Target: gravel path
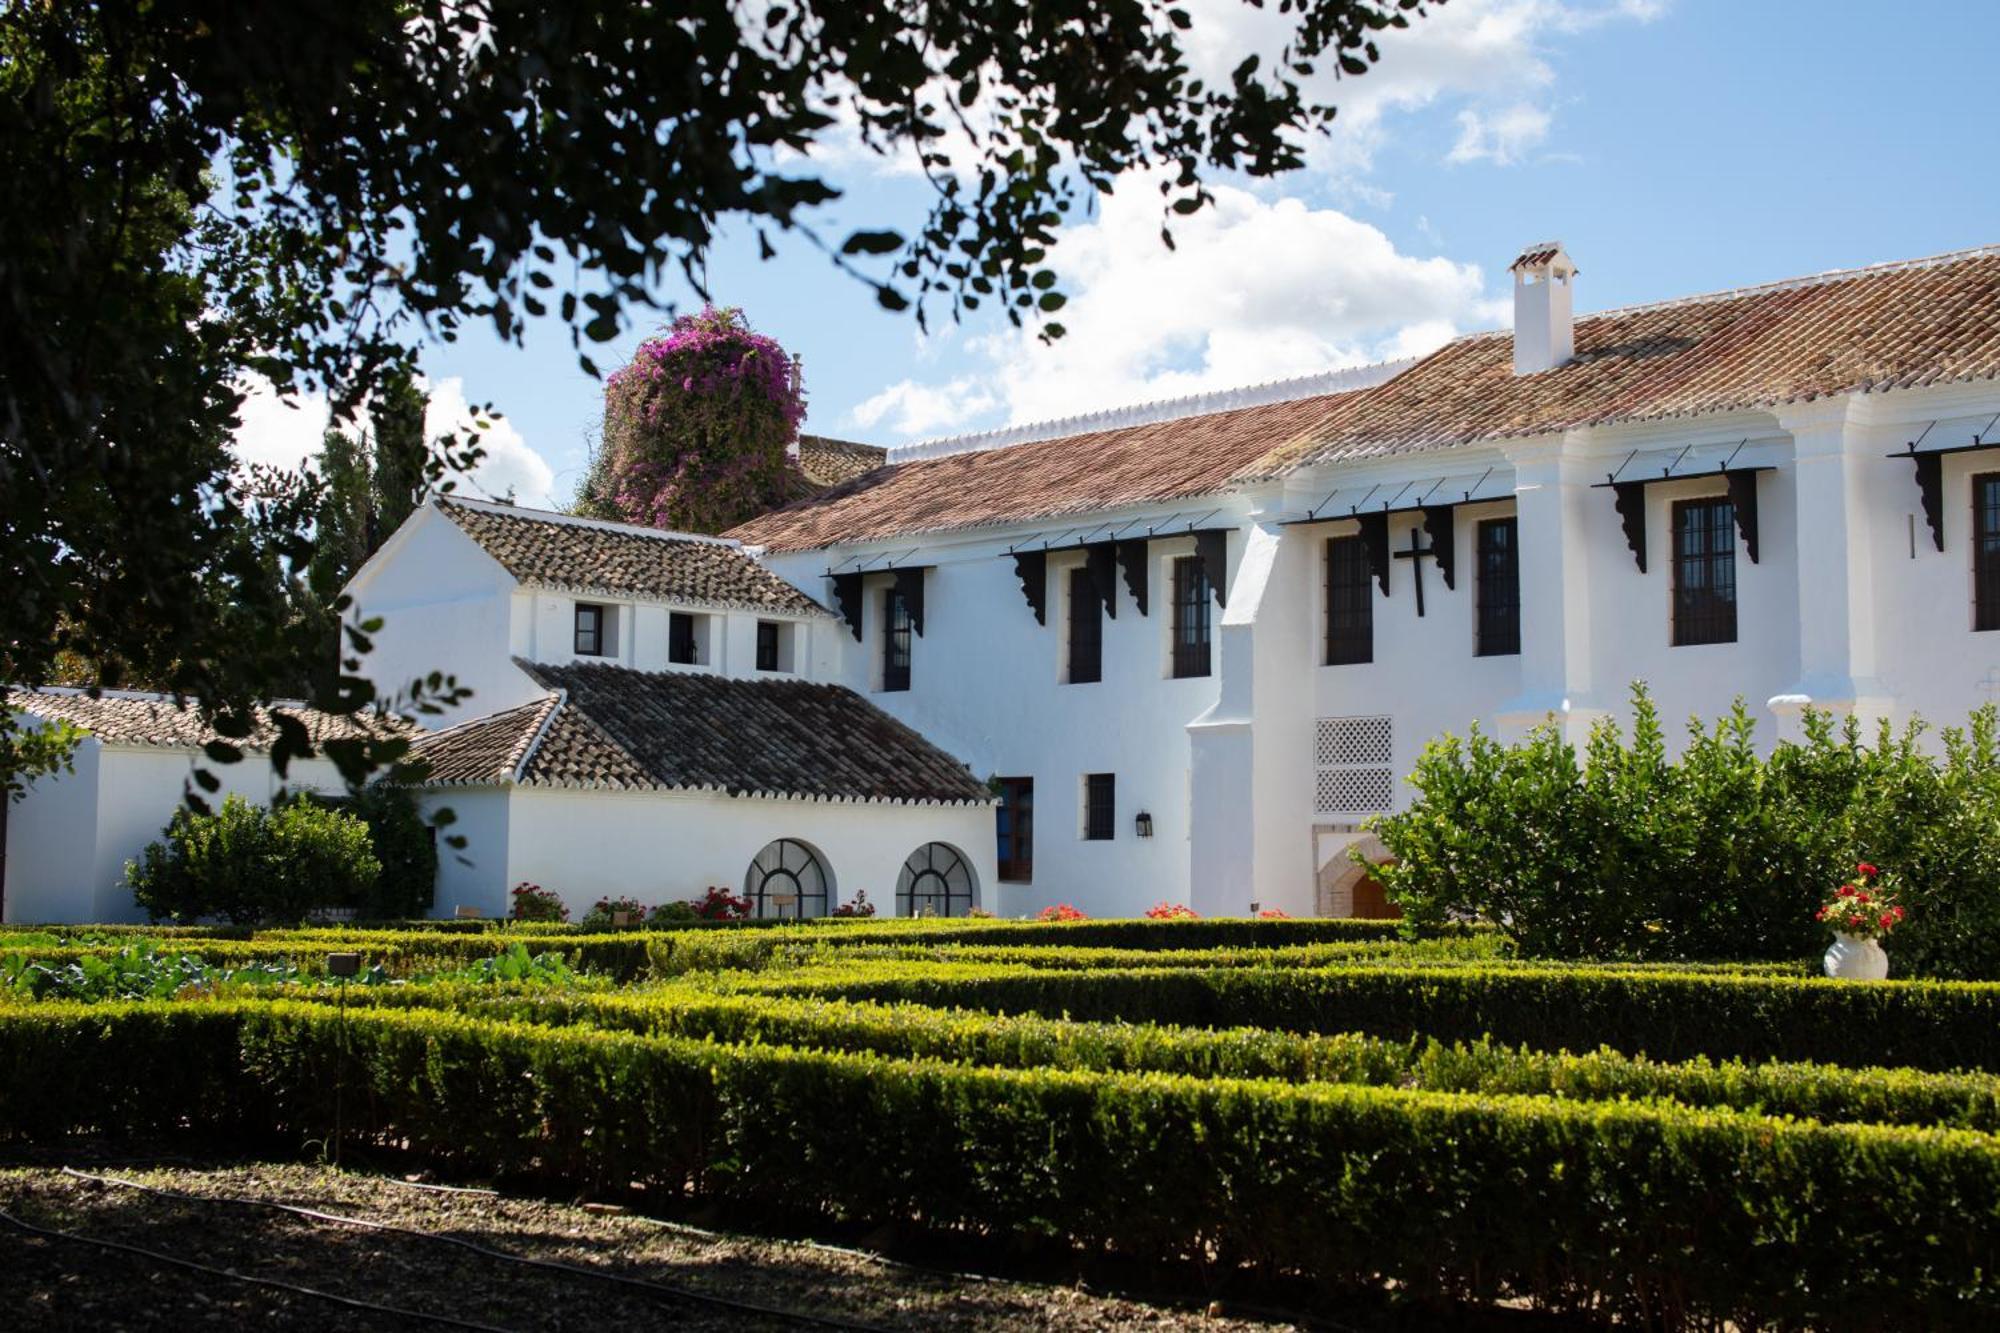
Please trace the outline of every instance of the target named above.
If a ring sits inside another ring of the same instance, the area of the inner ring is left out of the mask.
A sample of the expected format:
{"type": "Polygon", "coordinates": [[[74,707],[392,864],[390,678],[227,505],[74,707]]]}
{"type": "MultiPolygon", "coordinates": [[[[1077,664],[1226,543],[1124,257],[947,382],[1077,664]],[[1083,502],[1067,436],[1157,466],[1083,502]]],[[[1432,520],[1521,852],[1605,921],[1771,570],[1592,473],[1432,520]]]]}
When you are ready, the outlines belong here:
{"type": "Polygon", "coordinates": [[[818,1245],[696,1230],[619,1212],[478,1193],[416,1188],[379,1176],[304,1165],[93,1166],[88,1156],[74,1159],[79,1169],[192,1196],[186,1200],[84,1179],[45,1165],[0,1169],[0,1209],[21,1222],[147,1249],[237,1275],[206,1274],[154,1258],[25,1232],[0,1220],[0,1328],[175,1330],[268,1326],[359,1331],[480,1327],[513,1331],[669,1327],[688,1330],[790,1330],[820,1327],[975,1330],[1278,1329],[1296,1327],[1151,1306],[1062,1287],[937,1273],[818,1245]],[[428,1233],[409,1235],[218,1201],[226,1196],[270,1201],[428,1233]],[[451,1237],[517,1256],[576,1265],[588,1275],[528,1266],[430,1238],[451,1237]],[[304,1287],[405,1312],[391,1315],[244,1279],[304,1287]],[[605,1273],[681,1289],[685,1296],[604,1280],[605,1273]],[[785,1313],[764,1314],[718,1302],[749,1303],[785,1313]]]}

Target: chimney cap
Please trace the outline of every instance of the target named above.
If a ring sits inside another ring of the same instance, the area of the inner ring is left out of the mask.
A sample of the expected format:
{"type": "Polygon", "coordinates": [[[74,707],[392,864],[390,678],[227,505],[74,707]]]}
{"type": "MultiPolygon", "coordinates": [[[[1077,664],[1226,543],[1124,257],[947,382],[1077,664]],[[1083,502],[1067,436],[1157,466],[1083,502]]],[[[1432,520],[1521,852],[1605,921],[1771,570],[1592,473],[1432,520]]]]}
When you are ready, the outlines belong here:
{"type": "Polygon", "coordinates": [[[1564,250],[1562,242],[1558,240],[1530,243],[1509,266],[1510,271],[1519,272],[1525,269],[1553,268],[1560,267],[1574,276],[1579,271],[1564,250]]]}

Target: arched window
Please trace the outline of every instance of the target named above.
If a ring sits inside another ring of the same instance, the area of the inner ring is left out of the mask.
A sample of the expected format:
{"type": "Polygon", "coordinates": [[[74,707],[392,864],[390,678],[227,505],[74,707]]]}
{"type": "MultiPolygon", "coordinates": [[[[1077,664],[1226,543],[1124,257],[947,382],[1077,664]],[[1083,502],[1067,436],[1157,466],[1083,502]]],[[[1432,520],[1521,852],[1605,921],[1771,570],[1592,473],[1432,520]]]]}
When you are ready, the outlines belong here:
{"type": "Polygon", "coordinates": [[[907,917],[922,916],[963,917],[976,905],[977,884],[970,863],[957,849],[948,844],[933,841],[917,849],[906,861],[898,877],[896,915],[907,917]]]}
{"type": "Polygon", "coordinates": [[[745,878],[744,895],[751,901],[751,915],[758,918],[806,918],[826,916],[833,878],[817,852],[807,844],[793,839],[780,839],[767,844],[752,861],[745,878]]]}

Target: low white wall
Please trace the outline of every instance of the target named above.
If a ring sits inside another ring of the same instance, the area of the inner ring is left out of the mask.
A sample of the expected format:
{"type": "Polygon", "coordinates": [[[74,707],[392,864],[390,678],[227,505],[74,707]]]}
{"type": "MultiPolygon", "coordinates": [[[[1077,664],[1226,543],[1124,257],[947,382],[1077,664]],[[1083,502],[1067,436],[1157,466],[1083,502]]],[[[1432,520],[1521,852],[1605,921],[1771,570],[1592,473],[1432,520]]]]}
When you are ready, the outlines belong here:
{"type": "Polygon", "coordinates": [[[435,916],[451,918],[460,906],[470,908],[487,917],[501,917],[510,911],[508,851],[509,792],[502,790],[445,789],[420,793],[418,806],[427,819],[443,808],[449,808],[456,820],[438,834],[438,875],[432,911],[435,916]],[[463,837],[466,846],[455,849],[445,840],[452,836],[463,837]]]}
{"type": "MultiPolygon", "coordinates": [[[[500,892],[525,879],[560,894],[576,919],[602,896],[630,895],[649,905],[698,897],[712,884],[740,893],[751,861],[767,843],[783,837],[801,841],[816,849],[832,875],[835,902],[849,901],[861,889],[884,917],[893,914],[897,878],[907,856],[929,841],[955,846],[976,870],[976,900],[993,910],[995,878],[993,816],[991,808],[827,803],[644,793],[517,789],[508,796],[504,825],[507,871],[500,892]]],[[[466,855],[489,868],[491,839],[502,835],[485,809],[440,793],[457,810],[470,842],[466,855]]],[[[447,892],[441,888],[439,904],[449,910],[447,892]]]]}
{"type": "MultiPolygon", "coordinates": [[[[161,836],[180,802],[199,752],[185,749],[109,746],[88,738],[77,751],[74,773],[39,779],[9,813],[6,873],[5,920],[10,923],[133,923],[145,920],[124,882],[125,865],[161,836]]],[[[345,790],[335,766],[323,759],[295,762],[282,780],[262,755],[253,754],[233,765],[206,764],[221,782],[220,790],[206,797],[214,807],[231,794],[266,805],[281,788],[334,793],[345,790]]]]}

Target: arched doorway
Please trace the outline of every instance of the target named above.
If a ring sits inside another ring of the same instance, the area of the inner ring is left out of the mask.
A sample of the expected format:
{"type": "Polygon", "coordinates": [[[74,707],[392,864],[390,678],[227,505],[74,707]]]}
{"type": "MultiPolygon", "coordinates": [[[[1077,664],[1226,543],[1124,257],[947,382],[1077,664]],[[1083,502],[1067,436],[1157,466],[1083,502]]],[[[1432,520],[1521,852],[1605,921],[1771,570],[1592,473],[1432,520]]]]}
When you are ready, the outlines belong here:
{"type": "Polygon", "coordinates": [[[932,842],[919,847],[907,859],[898,877],[896,899],[896,914],[905,917],[921,916],[964,917],[977,905],[977,882],[970,862],[959,850],[949,844],[932,842]]]}
{"type": "Polygon", "coordinates": [[[744,896],[750,900],[752,917],[762,918],[806,919],[827,915],[833,880],[824,860],[815,849],[797,839],[781,838],[766,845],[752,861],[744,880],[744,896]]]}

